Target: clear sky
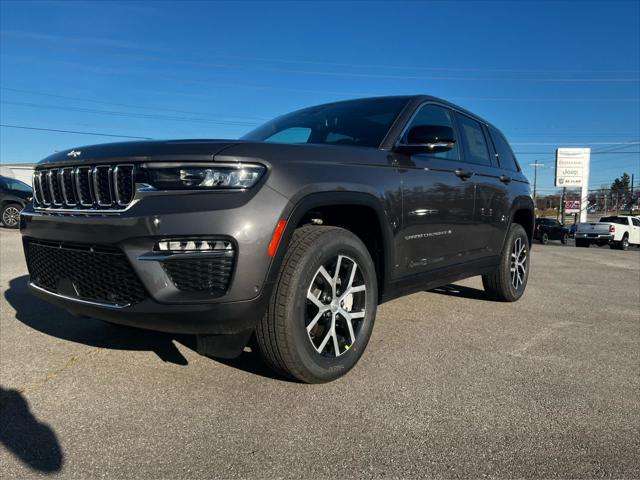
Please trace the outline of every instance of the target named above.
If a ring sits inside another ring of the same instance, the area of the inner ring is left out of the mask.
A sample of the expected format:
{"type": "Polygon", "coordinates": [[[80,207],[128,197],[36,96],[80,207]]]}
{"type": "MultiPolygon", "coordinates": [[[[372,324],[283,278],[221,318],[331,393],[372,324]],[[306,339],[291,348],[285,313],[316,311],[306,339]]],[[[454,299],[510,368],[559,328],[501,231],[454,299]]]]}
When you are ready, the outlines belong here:
{"type": "MultiPolygon", "coordinates": [[[[236,2],[14,1],[0,0],[0,121],[4,125],[156,138],[236,138],[268,118],[297,108],[335,100],[374,95],[426,93],[448,99],[486,118],[504,131],[531,179],[533,161],[541,162],[539,181],[541,193],[552,187],[554,155],[556,146],[589,146],[596,152],[613,149],[614,153],[592,155],[591,186],[601,186],[627,170],[640,186],[640,152],[640,122],[640,2],[518,2],[236,2]]],[[[121,138],[0,127],[0,160],[4,163],[35,162],[56,150],[121,138]]]]}

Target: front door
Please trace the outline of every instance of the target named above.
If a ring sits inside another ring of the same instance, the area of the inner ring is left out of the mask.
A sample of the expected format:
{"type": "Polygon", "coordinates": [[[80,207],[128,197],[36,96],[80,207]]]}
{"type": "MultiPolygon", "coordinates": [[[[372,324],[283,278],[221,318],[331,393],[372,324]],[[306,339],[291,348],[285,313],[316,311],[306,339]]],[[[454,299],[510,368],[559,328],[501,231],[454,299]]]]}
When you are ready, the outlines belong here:
{"type": "MultiPolygon", "coordinates": [[[[459,159],[460,149],[456,141],[456,147],[446,152],[430,154],[398,155],[399,170],[401,174],[403,214],[398,266],[402,276],[425,272],[466,261],[473,233],[474,219],[474,181],[467,176],[468,172],[467,165],[459,159]]],[[[441,125],[456,129],[452,111],[445,107],[430,103],[422,106],[404,132],[417,125],[441,125]]]]}

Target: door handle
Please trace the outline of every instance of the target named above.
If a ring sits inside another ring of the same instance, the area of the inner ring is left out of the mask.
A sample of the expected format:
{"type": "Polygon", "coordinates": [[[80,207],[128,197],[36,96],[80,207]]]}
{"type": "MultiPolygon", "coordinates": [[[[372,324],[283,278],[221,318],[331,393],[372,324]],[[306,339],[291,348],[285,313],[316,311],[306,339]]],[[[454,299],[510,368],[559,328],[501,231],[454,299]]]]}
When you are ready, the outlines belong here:
{"type": "Polygon", "coordinates": [[[474,175],[474,172],[467,171],[460,169],[455,169],[454,174],[463,180],[466,180],[470,178],[474,175]]]}
{"type": "Polygon", "coordinates": [[[500,175],[499,178],[500,181],[506,184],[510,183],[512,180],[511,178],[505,175],[500,175]]]}

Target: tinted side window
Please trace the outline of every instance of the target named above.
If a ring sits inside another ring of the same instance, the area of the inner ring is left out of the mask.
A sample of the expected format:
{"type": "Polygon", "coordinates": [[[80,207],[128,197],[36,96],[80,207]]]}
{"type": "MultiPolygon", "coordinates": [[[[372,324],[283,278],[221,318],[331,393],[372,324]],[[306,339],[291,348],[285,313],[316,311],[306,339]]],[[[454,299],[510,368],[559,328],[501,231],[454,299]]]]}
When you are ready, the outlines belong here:
{"type": "Polygon", "coordinates": [[[491,165],[489,152],[481,125],[476,121],[465,115],[455,113],[460,127],[460,135],[464,147],[465,155],[464,159],[466,162],[485,165],[491,165]]]}
{"type": "MultiPolygon", "coordinates": [[[[412,128],[416,126],[431,125],[446,126],[455,130],[453,124],[452,112],[446,108],[436,105],[428,104],[420,108],[420,109],[407,128],[403,140],[406,141],[406,133],[412,128]]],[[[429,154],[428,155],[432,157],[441,158],[451,160],[458,160],[458,147],[457,145],[449,151],[429,154]]]]}
{"type": "Polygon", "coordinates": [[[634,226],[640,226],[640,220],[636,219],[637,218],[632,218],[632,222],[634,226]]]}
{"type": "Polygon", "coordinates": [[[489,131],[496,151],[498,155],[498,158],[501,168],[512,171],[519,171],[520,169],[516,159],[509,145],[503,135],[499,131],[492,127],[489,127],[489,131]]]}

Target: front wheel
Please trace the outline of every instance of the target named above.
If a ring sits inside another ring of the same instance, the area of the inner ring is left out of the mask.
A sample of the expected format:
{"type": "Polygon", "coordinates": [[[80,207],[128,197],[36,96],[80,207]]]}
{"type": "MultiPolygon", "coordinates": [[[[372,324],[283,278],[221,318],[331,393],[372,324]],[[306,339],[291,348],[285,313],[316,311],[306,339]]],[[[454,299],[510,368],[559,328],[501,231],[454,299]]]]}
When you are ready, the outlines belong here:
{"type": "Polygon", "coordinates": [[[527,284],[530,266],[529,249],[529,242],[528,237],[523,227],[518,224],[512,224],[508,232],[502,253],[500,263],[494,272],[490,274],[482,276],[483,285],[486,292],[497,299],[503,301],[512,302],[518,300],[523,294],[527,284]]]}
{"type": "Polygon", "coordinates": [[[286,376],[308,383],[320,383],[334,380],[347,373],[361,357],[368,343],[373,327],[377,305],[377,280],[374,265],[366,247],[358,237],[343,228],[319,226],[306,226],[296,230],[286,253],[271,300],[263,318],[256,330],[256,337],[259,349],[265,361],[270,367],[286,376]]]}

